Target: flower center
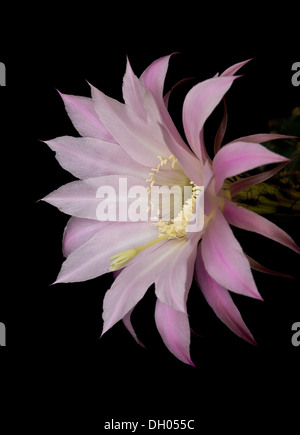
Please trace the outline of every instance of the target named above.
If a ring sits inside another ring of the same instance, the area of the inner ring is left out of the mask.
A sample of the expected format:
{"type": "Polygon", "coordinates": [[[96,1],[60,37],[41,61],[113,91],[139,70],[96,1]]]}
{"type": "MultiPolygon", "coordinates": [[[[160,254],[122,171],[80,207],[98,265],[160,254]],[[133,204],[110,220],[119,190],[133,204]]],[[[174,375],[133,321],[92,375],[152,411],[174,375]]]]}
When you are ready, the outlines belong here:
{"type": "Polygon", "coordinates": [[[157,156],[159,163],[156,168],[152,168],[152,172],[149,173],[149,178],[145,179],[151,184],[148,188],[149,200],[152,209],[156,206],[157,214],[154,219],[152,216],[153,225],[157,226],[159,230],[159,236],[170,239],[186,237],[187,229],[189,223],[193,215],[197,197],[201,189],[196,186],[194,182],[189,180],[178,162],[177,158],[172,154],[167,158],[157,156]],[[162,196],[159,201],[152,201],[152,192],[154,187],[167,187],[172,189],[167,192],[169,196],[165,201],[169,207],[170,214],[167,220],[162,210],[164,204],[164,199],[162,196]],[[178,189],[177,193],[175,190],[176,186],[178,189]]]}
{"type": "Polygon", "coordinates": [[[150,183],[148,190],[149,209],[154,208],[157,213],[152,219],[152,225],[158,226],[158,237],[152,241],[139,247],[121,252],[113,256],[109,259],[111,263],[110,270],[115,271],[122,268],[133,258],[139,253],[145,249],[165,239],[172,239],[185,238],[187,233],[187,229],[194,212],[197,197],[200,192],[200,188],[195,185],[186,175],[174,155],[171,155],[167,158],[157,156],[159,162],[157,168],[152,168],[146,181],[150,183]],[[176,186],[179,190],[181,198],[176,195],[169,195],[168,200],[168,205],[171,209],[171,215],[168,220],[164,219],[165,216],[163,212],[164,200],[163,195],[154,201],[152,194],[153,188],[166,187],[171,188],[168,193],[176,186]],[[182,206],[183,198],[186,200],[182,206]],[[188,196],[187,200],[183,196],[188,196]],[[183,188],[188,187],[188,189],[183,188]]]}
{"type": "Polygon", "coordinates": [[[197,198],[200,192],[200,188],[192,182],[190,182],[192,185],[192,196],[186,200],[181,210],[175,218],[171,219],[171,222],[167,222],[160,220],[159,222],[155,222],[154,225],[158,226],[160,235],[165,236],[169,239],[182,238],[186,237],[187,232],[187,228],[192,218],[197,198]]]}

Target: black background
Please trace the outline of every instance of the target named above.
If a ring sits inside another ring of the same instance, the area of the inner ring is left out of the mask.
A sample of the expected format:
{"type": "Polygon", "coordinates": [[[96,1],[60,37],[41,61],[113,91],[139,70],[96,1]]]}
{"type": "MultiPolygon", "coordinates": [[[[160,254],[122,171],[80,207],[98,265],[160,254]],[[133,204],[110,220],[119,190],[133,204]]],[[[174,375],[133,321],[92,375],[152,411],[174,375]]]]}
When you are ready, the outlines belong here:
{"type": "MultiPolygon", "coordinates": [[[[93,425],[95,433],[102,433],[104,421],[113,418],[121,421],[152,418],[194,418],[199,429],[207,421],[212,429],[218,426],[240,429],[237,416],[242,415],[247,427],[261,418],[267,423],[282,421],[293,424],[293,419],[282,414],[282,403],[286,401],[291,406],[299,372],[299,349],[291,345],[291,324],[300,320],[299,271],[299,255],[262,237],[236,232],[245,251],[265,265],[295,276],[293,280],[253,272],[264,302],[233,296],[259,346],[253,347],[232,334],[214,315],[196,287],[192,288],[189,303],[191,325],[198,335],[192,336],[191,353],[196,369],[177,361],[163,345],[154,324],[154,293],[152,287],[136,309],[132,322],[147,349],[139,347],[120,322],[101,339],[103,296],[113,281],[109,275],[84,283],[51,285],[59,271],[62,260],[61,239],[68,217],[39,199],[61,185],[73,180],[72,176],[59,167],[53,153],[41,141],[64,135],[77,135],[64,110],[63,104],[56,90],[66,93],[89,96],[89,82],[114,98],[121,99],[121,87],[127,55],[137,76],[154,60],[177,50],[181,53],[171,59],[165,90],[182,78],[195,76],[195,81],[185,84],[171,96],[170,109],[178,127],[182,131],[180,111],[185,94],[192,85],[213,75],[242,60],[253,58],[241,71],[243,77],[236,81],[228,94],[229,123],[226,140],[252,133],[268,132],[268,120],[287,116],[300,101],[300,87],[291,86],[292,64],[300,60],[292,11],[288,13],[289,26],[284,27],[282,11],[271,11],[267,18],[261,18],[261,11],[256,11],[246,25],[244,11],[239,11],[239,18],[228,21],[222,11],[198,12],[181,5],[175,17],[161,14],[159,7],[150,12],[140,9],[112,11],[81,6],[74,11],[48,8],[38,11],[39,19],[21,20],[22,26],[13,19],[3,35],[0,60],[6,64],[7,86],[0,89],[2,160],[2,287],[0,299],[0,319],[7,328],[7,347],[1,349],[4,372],[12,389],[7,404],[26,404],[30,390],[33,398],[30,412],[24,414],[24,421],[31,425],[38,412],[51,429],[57,428],[57,417],[63,417],[65,427],[74,422],[84,430],[93,425]]],[[[298,221],[286,221],[280,224],[300,244],[298,221]]],[[[208,141],[214,126],[212,121],[207,127],[208,141]]],[[[32,12],[26,9],[24,16],[29,17],[32,12]]]]}

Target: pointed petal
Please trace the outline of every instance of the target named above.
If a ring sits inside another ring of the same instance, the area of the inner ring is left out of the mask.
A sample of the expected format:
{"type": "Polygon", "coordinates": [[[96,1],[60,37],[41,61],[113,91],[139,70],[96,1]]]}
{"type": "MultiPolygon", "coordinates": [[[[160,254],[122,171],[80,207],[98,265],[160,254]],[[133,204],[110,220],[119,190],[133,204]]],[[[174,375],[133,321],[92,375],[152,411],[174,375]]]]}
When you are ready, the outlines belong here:
{"type": "Polygon", "coordinates": [[[251,271],[249,263],[244,254],[240,245],[234,236],[232,231],[219,209],[218,209],[214,217],[206,230],[201,243],[201,248],[202,256],[205,268],[211,277],[219,284],[227,289],[253,298],[262,299],[257,290],[251,271]]]}
{"type": "Polygon", "coordinates": [[[147,119],[146,113],[145,109],[143,105],[143,100],[146,90],[136,75],[134,74],[130,64],[128,58],[127,59],[126,71],[123,80],[123,85],[122,89],[123,93],[123,97],[126,105],[130,107],[138,116],[145,120],[147,119]]]}
{"type": "Polygon", "coordinates": [[[203,163],[209,162],[211,166],[212,162],[212,161],[207,151],[206,145],[205,144],[204,133],[204,129],[203,127],[200,133],[200,144],[202,160],[203,163]]]}
{"type": "Polygon", "coordinates": [[[285,135],[281,134],[268,134],[262,133],[264,134],[256,134],[242,137],[238,138],[231,142],[231,143],[238,142],[246,142],[259,143],[263,143],[269,141],[280,139],[293,139],[297,138],[294,136],[285,135]]]}
{"type": "Polygon", "coordinates": [[[170,97],[172,92],[178,87],[183,84],[191,80],[193,80],[193,78],[186,78],[179,81],[174,85],[172,87],[163,97],[165,105],[168,109],[169,99],[170,97]]]}
{"type": "Polygon", "coordinates": [[[259,263],[252,258],[245,254],[245,255],[249,262],[251,268],[260,272],[269,274],[274,275],[281,276],[287,278],[293,279],[293,276],[276,271],[275,271],[264,266],[259,263]]]}
{"type": "Polygon", "coordinates": [[[99,220],[98,208],[104,200],[109,210],[108,215],[110,221],[128,221],[127,211],[131,203],[134,199],[128,197],[128,192],[131,187],[148,187],[148,182],[135,177],[125,177],[123,178],[118,175],[108,175],[106,176],[93,178],[72,182],[62,186],[45,197],[43,200],[53,205],[63,212],[70,215],[83,218],[99,220]],[[103,198],[103,195],[100,196],[98,192],[102,188],[110,190],[116,194],[103,198]]]}
{"type": "Polygon", "coordinates": [[[156,60],[144,71],[140,77],[140,81],[147,89],[151,91],[154,96],[159,103],[159,105],[163,103],[163,92],[165,79],[168,68],[169,61],[172,54],[167,56],[162,57],[156,60]]]}
{"type": "Polygon", "coordinates": [[[63,264],[60,272],[55,283],[68,282],[76,282],[88,280],[94,278],[110,271],[110,263],[109,259],[114,255],[120,252],[138,247],[153,240],[157,237],[157,228],[146,222],[139,222],[135,223],[131,222],[121,223],[110,223],[102,228],[85,243],[75,250],[73,250],[63,264]]]}
{"type": "Polygon", "coordinates": [[[91,238],[98,232],[103,229],[107,226],[111,224],[109,221],[101,222],[96,220],[71,217],[68,222],[65,228],[63,238],[63,253],[65,257],[69,256],[75,250],[85,243],[91,238]]]}
{"type": "Polygon", "coordinates": [[[241,206],[237,205],[231,201],[226,200],[224,206],[223,213],[226,219],[230,224],[242,229],[255,232],[273,240],[289,248],[298,253],[300,253],[300,248],[296,244],[292,238],[284,231],[276,225],[262,216],[255,213],[241,206]]]}
{"type": "Polygon", "coordinates": [[[63,94],[59,92],[59,93],[63,100],[65,105],[65,108],[74,126],[80,134],[82,136],[97,138],[109,142],[115,142],[114,138],[111,135],[100,121],[95,111],[93,102],[91,98],[63,94]]]}
{"type": "Polygon", "coordinates": [[[176,241],[173,245],[177,247],[176,251],[173,253],[172,260],[166,266],[162,274],[159,275],[155,280],[155,291],[157,298],[167,305],[178,311],[186,312],[186,302],[189,290],[192,282],[198,241],[199,237],[195,235],[187,241],[181,240],[176,241]]]}
{"type": "Polygon", "coordinates": [[[155,314],[155,319],[158,330],[166,346],[173,355],[183,362],[194,366],[190,356],[190,329],[187,315],[185,313],[175,310],[158,299],[156,303],[155,314]]]}
{"type": "Polygon", "coordinates": [[[56,157],[61,166],[70,172],[76,177],[83,179],[97,177],[103,175],[114,175],[118,174],[122,175],[126,175],[130,174],[144,178],[148,174],[149,169],[132,160],[119,145],[88,137],[87,138],[63,136],[45,142],[52,150],[56,152],[56,157]]]}
{"type": "Polygon", "coordinates": [[[206,120],[221,100],[222,98],[229,89],[234,81],[237,77],[215,77],[202,82],[193,87],[186,96],[183,106],[183,124],[185,133],[189,144],[196,155],[201,159],[200,133],[206,120]]]}
{"type": "Polygon", "coordinates": [[[255,143],[235,142],[223,146],[216,155],[213,161],[213,169],[215,176],[215,191],[218,192],[222,186],[225,179],[229,177],[234,176],[262,165],[287,161],[288,159],[267,149],[263,146],[255,143]]]}
{"type": "Polygon", "coordinates": [[[238,70],[250,61],[252,60],[252,58],[238,63],[237,63],[230,67],[225,70],[225,71],[220,75],[224,77],[227,76],[231,76],[235,74],[238,70]]]}
{"type": "Polygon", "coordinates": [[[99,186],[100,180],[95,178],[81,181],[75,181],[64,185],[55,190],[42,199],[43,200],[56,207],[64,213],[77,217],[97,220],[97,207],[100,202],[96,195],[99,186]]]}
{"type": "Polygon", "coordinates": [[[281,164],[270,170],[251,176],[245,178],[241,178],[241,179],[235,182],[230,185],[230,191],[231,197],[233,197],[238,194],[238,193],[251,187],[255,185],[263,182],[267,180],[273,176],[286,166],[290,161],[289,159],[288,161],[284,162],[281,164]]]}
{"type": "Polygon", "coordinates": [[[103,307],[103,318],[104,322],[102,335],[103,334],[126,315],[142,298],[148,289],[154,282],[157,275],[162,272],[172,257],[176,241],[163,240],[139,253],[136,257],[132,259],[114,282],[111,288],[106,292],[103,307]]]}
{"type": "Polygon", "coordinates": [[[224,136],[226,131],[228,118],[227,111],[227,106],[225,100],[225,98],[223,98],[224,108],[224,112],[223,117],[216,135],[214,142],[214,154],[216,154],[219,150],[221,146],[224,136]]]}
{"type": "Polygon", "coordinates": [[[133,327],[131,320],[131,315],[133,311],[134,308],[132,308],[123,318],[122,320],[125,326],[132,336],[137,343],[141,346],[145,348],[144,344],[140,341],[133,327]]]}
{"type": "MultiPolygon", "coordinates": [[[[167,123],[165,123],[162,115],[162,111],[160,110],[159,106],[152,93],[148,89],[144,96],[143,100],[143,104],[145,108],[147,115],[147,127],[151,134],[160,144],[160,149],[161,155],[170,156],[170,150],[165,142],[163,134],[160,127],[161,124],[167,128],[167,123]]],[[[163,112],[167,112],[165,106],[163,106],[163,112]]]]}
{"type": "MultiPolygon", "coordinates": [[[[145,348],[144,344],[140,341],[134,329],[132,324],[131,317],[133,311],[135,307],[133,307],[123,318],[122,320],[124,325],[134,339],[140,346],[145,348]]],[[[124,268],[112,272],[115,280],[120,274],[121,274],[124,269],[124,268]]]]}
{"type": "Polygon", "coordinates": [[[177,158],[184,171],[191,180],[197,185],[202,185],[202,164],[200,160],[196,158],[196,156],[191,153],[187,146],[183,146],[174,139],[166,128],[162,125],[160,125],[165,141],[172,154],[177,158]]]}
{"type": "MultiPolygon", "coordinates": [[[[188,148],[181,137],[167,109],[166,99],[168,101],[168,95],[163,99],[163,92],[165,77],[167,72],[169,60],[171,56],[178,53],[174,53],[172,54],[161,58],[153,62],[144,72],[141,76],[140,79],[142,83],[154,96],[160,115],[162,121],[161,123],[168,132],[168,134],[171,140],[171,152],[180,160],[178,156],[184,154],[188,154],[193,155],[188,148]]],[[[187,156],[184,160],[188,160],[187,156]]]]}
{"type": "Polygon", "coordinates": [[[107,129],[128,155],[133,159],[143,165],[150,167],[157,167],[157,155],[165,154],[166,148],[163,143],[158,141],[152,134],[148,126],[142,119],[137,117],[134,111],[129,107],[106,95],[92,86],[91,87],[96,112],[107,129]]]}
{"type": "Polygon", "coordinates": [[[238,309],[234,303],[227,289],[217,283],[207,272],[204,265],[200,247],[199,250],[196,262],[196,277],[202,292],[206,300],[221,321],[233,332],[251,344],[256,344],[256,343],[251,333],[245,324],[238,309]]]}

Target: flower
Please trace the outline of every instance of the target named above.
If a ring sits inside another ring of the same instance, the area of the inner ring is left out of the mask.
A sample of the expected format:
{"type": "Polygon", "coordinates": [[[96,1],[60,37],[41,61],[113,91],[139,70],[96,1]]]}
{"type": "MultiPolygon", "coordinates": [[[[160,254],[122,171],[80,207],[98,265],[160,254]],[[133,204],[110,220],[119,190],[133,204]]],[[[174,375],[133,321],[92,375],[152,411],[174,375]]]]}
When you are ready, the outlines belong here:
{"type": "Polygon", "coordinates": [[[155,60],[138,78],[133,72],[128,59],[123,82],[124,103],[117,102],[91,85],[91,98],[61,94],[68,114],[81,137],[64,136],[45,142],[56,154],[56,158],[63,167],[79,179],[61,187],[43,199],[71,216],[64,233],[63,242],[64,262],[55,283],[83,281],[114,271],[116,280],[104,296],[103,311],[103,334],[121,319],[136,341],[140,343],[130,320],[132,311],[154,282],[156,296],[155,319],[158,330],[167,348],[181,361],[193,365],[190,355],[190,331],[187,309],[187,298],[194,275],[208,303],[219,317],[234,333],[255,345],[255,341],[230,295],[230,291],[261,300],[250,268],[276,274],[246,255],[232,232],[231,225],[268,237],[299,253],[300,249],[287,233],[263,217],[236,204],[233,200],[237,193],[270,177],[290,161],[286,158],[267,149],[260,143],[282,137],[282,135],[257,134],[237,139],[221,147],[227,120],[226,110],[214,144],[215,155],[212,161],[205,148],[203,131],[205,122],[237,78],[235,74],[247,61],[234,65],[221,74],[197,84],[187,93],[182,110],[183,125],[188,147],[175,126],[167,109],[169,94],[162,95],[170,56],[155,60]],[[192,186],[192,192],[183,205],[173,201],[171,216],[165,221],[162,211],[157,207],[157,220],[128,221],[120,218],[122,204],[133,205],[134,201],[125,193],[119,193],[117,204],[119,217],[114,209],[107,220],[99,220],[99,203],[109,208],[112,204],[98,191],[107,186],[117,192],[121,178],[126,180],[126,187],[140,186],[148,191],[153,187],[192,186]],[[231,181],[233,177],[262,165],[280,163],[277,167],[260,174],[231,181]],[[203,223],[191,231],[191,217],[204,197],[203,223]],[[205,188],[201,195],[199,185],[205,188]]]}

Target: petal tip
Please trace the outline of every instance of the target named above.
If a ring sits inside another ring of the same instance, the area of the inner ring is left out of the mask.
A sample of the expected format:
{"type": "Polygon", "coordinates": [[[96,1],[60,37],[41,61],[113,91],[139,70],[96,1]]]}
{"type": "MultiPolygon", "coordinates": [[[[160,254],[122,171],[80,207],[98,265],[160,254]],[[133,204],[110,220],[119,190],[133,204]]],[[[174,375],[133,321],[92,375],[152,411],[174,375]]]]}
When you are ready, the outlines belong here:
{"type": "Polygon", "coordinates": [[[260,300],[258,301],[264,302],[264,300],[262,296],[257,292],[255,295],[255,299],[260,300]]]}
{"type": "Polygon", "coordinates": [[[65,95],[63,93],[56,88],[55,89],[61,97],[62,99],[65,95]]]}
{"type": "Polygon", "coordinates": [[[187,361],[187,365],[188,363],[191,367],[196,368],[197,368],[193,361],[190,359],[187,361]]]}
{"type": "Polygon", "coordinates": [[[101,339],[106,332],[107,332],[109,328],[108,328],[104,326],[103,327],[100,337],[98,338],[101,339]]]}

